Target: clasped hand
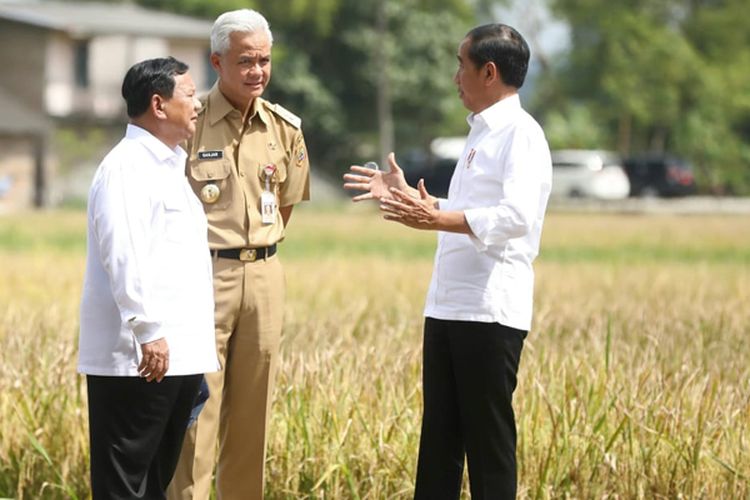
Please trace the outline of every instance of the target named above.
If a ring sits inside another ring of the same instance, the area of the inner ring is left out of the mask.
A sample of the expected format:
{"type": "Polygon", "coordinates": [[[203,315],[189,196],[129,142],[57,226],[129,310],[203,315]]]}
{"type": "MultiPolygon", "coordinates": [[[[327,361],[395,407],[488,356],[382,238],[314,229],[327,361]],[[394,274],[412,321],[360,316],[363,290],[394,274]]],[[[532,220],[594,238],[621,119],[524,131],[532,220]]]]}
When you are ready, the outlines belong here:
{"type": "Polygon", "coordinates": [[[438,226],[440,212],[436,207],[436,202],[435,198],[431,197],[426,190],[423,179],[420,179],[417,186],[417,190],[419,194],[419,198],[415,198],[396,188],[391,188],[390,191],[393,197],[381,199],[380,209],[384,214],[385,220],[395,221],[416,229],[434,229],[438,226]]]}
{"type": "Polygon", "coordinates": [[[148,383],[154,380],[161,382],[169,368],[169,349],[165,337],[151,342],[141,344],[142,358],[138,371],[141,377],[145,377],[148,383]]]}

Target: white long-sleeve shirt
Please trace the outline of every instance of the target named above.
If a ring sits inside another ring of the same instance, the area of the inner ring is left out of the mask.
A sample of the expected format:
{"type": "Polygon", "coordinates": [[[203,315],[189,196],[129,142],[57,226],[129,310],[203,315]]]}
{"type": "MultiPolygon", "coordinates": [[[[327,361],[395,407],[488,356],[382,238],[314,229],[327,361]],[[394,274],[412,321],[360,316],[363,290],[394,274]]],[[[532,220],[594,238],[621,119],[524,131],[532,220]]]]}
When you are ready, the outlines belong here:
{"type": "Polygon", "coordinates": [[[531,324],[533,304],[534,274],[532,263],[538,253],[544,215],[551,187],[551,162],[549,148],[542,129],[532,117],[522,109],[518,95],[513,95],[498,102],[477,114],[470,114],[467,120],[471,128],[463,153],[457,164],[451,181],[447,200],[440,200],[440,210],[462,211],[474,235],[439,232],[432,278],[426,301],[424,315],[438,319],[486,322],[496,322],[509,327],[529,331],[531,324]]]}
{"type": "Polygon", "coordinates": [[[96,171],[89,194],[88,219],[87,263],[82,295],[78,369],[80,373],[111,376],[137,376],[141,356],[140,344],[165,338],[169,349],[169,369],[166,376],[212,372],[219,368],[215,345],[212,270],[207,240],[207,224],[203,210],[184,176],[186,153],[179,147],[172,149],[145,130],[134,125],[128,125],[125,137],[106,156],[96,171]]]}

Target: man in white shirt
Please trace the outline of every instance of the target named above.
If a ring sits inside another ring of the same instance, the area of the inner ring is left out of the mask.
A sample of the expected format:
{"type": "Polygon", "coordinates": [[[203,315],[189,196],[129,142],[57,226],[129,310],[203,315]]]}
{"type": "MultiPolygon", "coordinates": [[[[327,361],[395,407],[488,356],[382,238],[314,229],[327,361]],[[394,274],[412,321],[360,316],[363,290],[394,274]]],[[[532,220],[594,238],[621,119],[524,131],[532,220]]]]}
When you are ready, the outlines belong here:
{"type": "Polygon", "coordinates": [[[353,200],[379,199],[385,218],[414,228],[439,231],[433,274],[425,306],[423,387],[424,409],[415,494],[416,499],[459,499],[465,455],[468,463],[472,499],[513,499],[516,494],[516,433],[512,399],[523,341],[531,325],[534,276],[532,262],[538,253],[544,215],[551,186],[551,164],[549,148],[541,127],[521,107],[518,92],[526,76],[530,49],[519,33],[508,25],[494,24],[473,28],[459,45],[458,68],[454,79],[461,99],[468,111],[470,130],[462,156],[454,169],[447,200],[429,196],[421,179],[416,189],[408,186],[392,154],[389,173],[353,166],[345,177],[345,188],[367,191],[353,200]]]}
{"type": "Polygon", "coordinates": [[[89,408],[91,483],[93,499],[162,499],[174,472],[189,417],[203,373],[215,371],[219,368],[214,339],[212,272],[207,242],[207,224],[201,205],[188,185],[184,170],[186,152],[178,145],[193,135],[199,104],[187,65],[170,57],[142,61],[129,69],[121,86],[130,120],[125,137],[106,155],[96,172],[89,192],[87,262],[82,298],[78,371],[87,375],[89,408]]]}

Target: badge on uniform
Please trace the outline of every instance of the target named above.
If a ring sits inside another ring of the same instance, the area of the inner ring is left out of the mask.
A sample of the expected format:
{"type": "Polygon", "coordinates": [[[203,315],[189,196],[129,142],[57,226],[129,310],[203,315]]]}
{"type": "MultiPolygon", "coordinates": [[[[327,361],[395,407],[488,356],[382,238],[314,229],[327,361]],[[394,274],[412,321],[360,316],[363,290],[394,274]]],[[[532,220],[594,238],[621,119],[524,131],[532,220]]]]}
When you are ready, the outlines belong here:
{"type": "Polygon", "coordinates": [[[276,170],[276,166],[273,164],[267,164],[263,169],[265,176],[265,188],[261,195],[261,206],[262,224],[273,224],[276,219],[276,198],[274,194],[271,190],[271,180],[276,170]]]}
{"type": "Polygon", "coordinates": [[[201,189],[200,193],[200,197],[203,202],[207,204],[212,204],[216,202],[219,198],[221,192],[219,188],[216,184],[212,183],[208,183],[201,189]]]}

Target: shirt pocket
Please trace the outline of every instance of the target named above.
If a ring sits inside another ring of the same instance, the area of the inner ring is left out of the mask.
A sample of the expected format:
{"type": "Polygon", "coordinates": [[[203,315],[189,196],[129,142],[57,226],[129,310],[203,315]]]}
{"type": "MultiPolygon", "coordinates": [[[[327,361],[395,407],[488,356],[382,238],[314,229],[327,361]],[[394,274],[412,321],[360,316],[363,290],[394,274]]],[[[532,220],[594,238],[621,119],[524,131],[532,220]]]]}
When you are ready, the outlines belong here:
{"type": "MultiPolygon", "coordinates": [[[[286,181],[287,175],[287,169],[285,164],[275,163],[276,167],[269,183],[269,187],[271,191],[278,196],[280,186],[286,181]]],[[[266,176],[265,167],[269,165],[269,163],[266,163],[258,165],[258,175],[262,189],[266,190],[266,176]]]]}
{"type": "Polygon", "coordinates": [[[203,160],[191,159],[189,163],[190,181],[197,196],[201,201],[204,208],[207,212],[212,210],[225,208],[231,204],[233,193],[232,179],[230,175],[233,167],[231,161],[227,160],[203,160]],[[211,191],[210,184],[218,188],[218,197],[215,202],[211,202],[211,191]]]}

